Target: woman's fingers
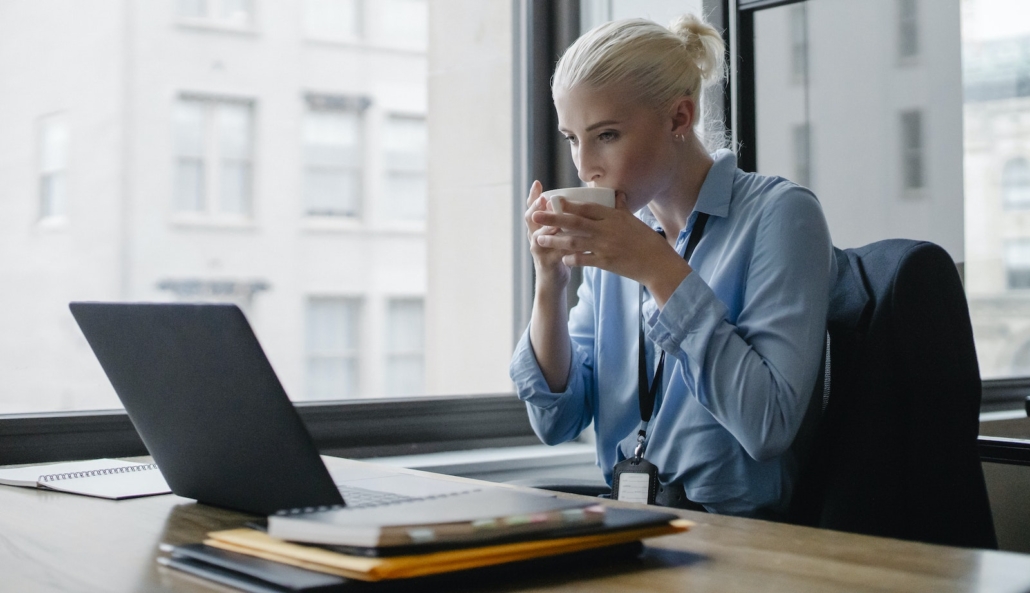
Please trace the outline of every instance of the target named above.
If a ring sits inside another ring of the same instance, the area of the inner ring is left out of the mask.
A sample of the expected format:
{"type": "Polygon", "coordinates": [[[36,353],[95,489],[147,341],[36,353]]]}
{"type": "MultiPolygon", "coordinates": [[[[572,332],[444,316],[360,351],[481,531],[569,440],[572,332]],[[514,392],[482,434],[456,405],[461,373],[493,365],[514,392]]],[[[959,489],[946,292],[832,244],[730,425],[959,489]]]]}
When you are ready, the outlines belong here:
{"type": "Polygon", "coordinates": [[[527,206],[530,207],[536,202],[542,192],[542,184],[536,179],[531,185],[530,191],[529,195],[527,199],[527,206]]]}

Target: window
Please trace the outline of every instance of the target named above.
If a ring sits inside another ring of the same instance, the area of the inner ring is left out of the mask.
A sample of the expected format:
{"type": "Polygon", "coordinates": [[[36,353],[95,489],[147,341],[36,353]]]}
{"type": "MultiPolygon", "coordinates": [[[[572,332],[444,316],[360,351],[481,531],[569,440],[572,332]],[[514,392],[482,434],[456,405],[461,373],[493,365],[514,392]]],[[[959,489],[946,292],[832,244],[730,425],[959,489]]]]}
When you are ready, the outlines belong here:
{"type": "Polygon", "coordinates": [[[199,98],[182,98],[177,103],[175,111],[175,145],[177,157],[175,183],[175,211],[180,213],[241,218],[250,217],[252,205],[252,108],[250,103],[199,98]]]}
{"type": "Polygon", "coordinates": [[[794,126],[792,134],[793,138],[793,149],[795,161],[795,173],[793,179],[797,184],[808,187],[811,183],[811,152],[810,139],[811,135],[808,123],[794,126]]]}
{"type": "Polygon", "coordinates": [[[386,330],[386,353],[384,371],[385,393],[390,396],[399,396],[416,395],[424,391],[424,307],[422,298],[397,298],[388,300],[386,330]]]}
{"type": "Polygon", "coordinates": [[[906,60],[916,57],[919,53],[919,32],[918,7],[917,0],[897,0],[898,18],[897,24],[898,40],[897,45],[899,58],[906,60]]]}
{"type": "Polygon", "coordinates": [[[1005,163],[1002,174],[1002,187],[1003,201],[1006,208],[1015,209],[1021,209],[1030,208],[1030,165],[1025,158],[1014,158],[1005,163]]]}
{"type": "Polygon", "coordinates": [[[922,112],[917,110],[901,112],[901,126],[902,178],[905,190],[916,190],[922,188],[924,184],[923,131],[922,112]]]}
{"type": "Polygon", "coordinates": [[[742,138],[744,149],[751,143],[758,172],[799,177],[803,175],[783,154],[802,121],[808,123],[810,186],[820,199],[836,247],[853,247],[896,236],[940,243],[962,267],[982,377],[988,381],[1026,374],[1025,332],[1030,289],[1030,237],[1022,209],[1030,208],[1030,126],[1030,60],[1030,20],[1018,18],[1015,4],[1002,0],[949,0],[939,5],[911,0],[807,0],[810,78],[803,97],[791,82],[794,59],[785,53],[782,32],[789,31],[795,5],[753,10],[755,136],[742,138]],[[920,11],[932,10],[933,18],[918,19],[920,11]],[[886,67],[899,57],[905,68],[886,67]]]}
{"type": "Polygon", "coordinates": [[[307,303],[305,324],[306,332],[306,398],[315,400],[355,398],[359,393],[360,300],[353,298],[310,298],[307,303]]]}
{"type": "Polygon", "coordinates": [[[424,49],[428,42],[428,0],[378,0],[374,3],[379,11],[379,19],[380,41],[386,45],[415,49],[424,49]]]}
{"type": "Polygon", "coordinates": [[[316,216],[360,217],[362,210],[363,180],[363,153],[362,113],[365,103],[347,98],[309,97],[303,132],[305,170],[304,179],[304,201],[306,214],[316,216]]]}
{"type": "Polygon", "coordinates": [[[790,48],[791,70],[792,78],[795,83],[803,83],[807,81],[808,59],[807,4],[801,4],[791,8],[790,17],[790,48]]]}
{"type": "Polygon", "coordinates": [[[1030,240],[1018,240],[1008,242],[1005,249],[1005,262],[1007,285],[1009,289],[1025,289],[1030,288],[1030,240]]]}
{"type": "Polygon", "coordinates": [[[385,210],[390,218],[401,220],[424,221],[426,216],[427,183],[426,176],[427,165],[426,160],[427,133],[425,119],[421,117],[413,116],[391,115],[386,119],[383,137],[383,155],[385,174],[385,190],[383,196],[386,206],[385,210]]]}
{"type": "Polygon", "coordinates": [[[39,121],[39,213],[42,220],[64,218],[67,213],[68,183],[67,176],[69,149],[69,131],[66,117],[62,114],[46,116],[39,121]]]}
{"type": "Polygon", "coordinates": [[[177,0],[177,13],[180,18],[186,21],[195,21],[199,23],[235,28],[250,28],[253,24],[253,0],[177,0]]]}
{"type": "Polygon", "coordinates": [[[362,0],[305,0],[303,8],[305,32],[308,37],[314,39],[333,41],[356,41],[362,37],[363,5],[362,0]]]}

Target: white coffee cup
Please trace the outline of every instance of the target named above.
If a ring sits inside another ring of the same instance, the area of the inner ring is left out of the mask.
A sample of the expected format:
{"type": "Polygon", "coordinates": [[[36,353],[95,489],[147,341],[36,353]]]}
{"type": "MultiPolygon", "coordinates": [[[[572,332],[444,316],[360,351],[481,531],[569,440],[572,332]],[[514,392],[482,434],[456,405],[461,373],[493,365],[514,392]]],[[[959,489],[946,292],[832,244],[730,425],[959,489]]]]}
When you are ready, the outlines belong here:
{"type": "Polygon", "coordinates": [[[610,188],[596,187],[573,187],[549,190],[540,194],[549,201],[552,209],[556,213],[563,214],[559,198],[560,197],[572,202],[593,203],[609,207],[615,207],[615,190],[610,188]]]}

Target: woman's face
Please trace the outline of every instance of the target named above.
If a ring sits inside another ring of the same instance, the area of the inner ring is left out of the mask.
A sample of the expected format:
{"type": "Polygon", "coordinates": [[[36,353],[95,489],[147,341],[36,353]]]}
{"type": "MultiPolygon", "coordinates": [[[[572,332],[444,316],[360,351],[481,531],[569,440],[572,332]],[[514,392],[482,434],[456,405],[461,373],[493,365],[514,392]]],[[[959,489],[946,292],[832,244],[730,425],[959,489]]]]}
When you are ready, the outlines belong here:
{"type": "Polygon", "coordinates": [[[570,143],[572,156],[580,178],[591,186],[609,187],[625,193],[630,210],[634,212],[643,207],[667,187],[673,159],[672,134],[673,122],[654,109],[632,100],[622,92],[577,86],[571,89],[557,92],[554,98],[560,131],[570,143]]]}

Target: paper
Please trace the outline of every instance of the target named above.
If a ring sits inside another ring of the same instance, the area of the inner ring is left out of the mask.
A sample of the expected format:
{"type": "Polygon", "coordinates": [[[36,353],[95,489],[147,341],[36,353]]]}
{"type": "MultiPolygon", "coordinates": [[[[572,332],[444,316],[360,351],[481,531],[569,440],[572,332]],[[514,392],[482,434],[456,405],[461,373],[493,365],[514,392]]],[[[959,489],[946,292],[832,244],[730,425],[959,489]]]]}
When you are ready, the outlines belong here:
{"type": "Polygon", "coordinates": [[[366,581],[417,577],[596,548],[639,540],[688,530],[694,524],[685,520],[676,520],[664,525],[586,536],[539,540],[439,552],[421,555],[374,558],[351,556],[316,547],[295,544],[276,539],[256,530],[240,529],[210,533],[205,543],[210,546],[251,555],[300,567],[366,581]]]}
{"type": "Polygon", "coordinates": [[[35,487],[104,498],[117,499],[170,493],[171,491],[159,470],[150,465],[114,459],[93,460],[57,463],[0,470],[0,484],[28,487],[35,487]]]}

